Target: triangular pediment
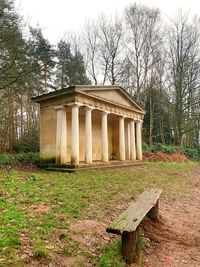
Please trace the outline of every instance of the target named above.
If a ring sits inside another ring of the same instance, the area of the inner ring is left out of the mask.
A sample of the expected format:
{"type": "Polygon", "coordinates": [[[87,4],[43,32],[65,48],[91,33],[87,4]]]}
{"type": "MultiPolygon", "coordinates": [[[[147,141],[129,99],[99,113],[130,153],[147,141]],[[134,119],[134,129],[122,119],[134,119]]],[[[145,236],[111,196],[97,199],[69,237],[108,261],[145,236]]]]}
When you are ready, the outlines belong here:
{"type": "Polygon", "coordinates": [[[105,100],[108,101],[130,108],[132,108],[141,112],[145,112],[143,108],[123,89],[119,86],[118,87],[110,86],[106,87],[106,86],[97,87],[99,86],[93,87],[81,88],[81,91],[83,91],[88,94],[92,95],[105,100]]]}
{"type": "Polygon", "coordinates": [[[56,99],[54,98],[69,96],[70,94],[72,95],[76,92],[83,93],[89,95],[93,97],[98,101],[98,99],[102,101],[106,101],[115,104],[119,105],[126,108],[131,109],[137,112],[144,114],[146,113],[142,106],[130,95],[120,86],[111,85],[109,86],[101,86],[95,85],[97,86],[89,85],[75,85],[69,87],[58,90],[32,98],[33,102],[39,103],[43,101],[47,101],[50,99],[56,99]]]}

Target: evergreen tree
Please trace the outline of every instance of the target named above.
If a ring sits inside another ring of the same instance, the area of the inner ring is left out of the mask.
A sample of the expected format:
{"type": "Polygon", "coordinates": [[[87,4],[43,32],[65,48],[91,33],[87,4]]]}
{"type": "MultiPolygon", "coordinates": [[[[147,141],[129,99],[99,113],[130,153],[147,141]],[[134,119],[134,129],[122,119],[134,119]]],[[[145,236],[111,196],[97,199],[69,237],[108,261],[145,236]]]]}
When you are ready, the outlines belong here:
{"type": "Polygon", "coordinates": [[[41,65],[41,70],[44,74],[44,92],[46,92],[48,91],[47,86],[52,87],[50,83],[48,85],[48,80],[51,81],[51,77],[53,69],[53,68],[55,65],[55,60],[54,62],[55,55],[55,51],[52,46],[48,40],[44,38],[42,31],[38,26],[38,28],[34,28],[30,27],[30,31],[32,35],[33,40],[35,47],[35,55],[37,59],[38,57],[39,62],[41,65]]]}
{"type": "Polygon", "coordinates": [[[20,60],[22,49],[24,43],[21,30],[20,19],[18,15],[15,11],[13,1],[5,0],[1,0],[0,3],[0,61],[1,65],[0,72],[0,89],[3,89],[11,85],[18,80],[18,78],[24,75],[24,68],[20,68],[17,65],[17,61],[20,60]]]}
{"type": "Polygon", "coordinates": [[[90,82],[86,74],[83,57],[79,51],[76,51],[74,55],[72,53],[70,48],[70,44],[63,40],[61,40],[58,44],[57,48],[57,52],[56,54],[58,59],[56,73],[56,85],[62,88],[71,85],[78,84],[76,85],[86,84],[90,84],[90,82]]]}
{"type": "Polygon", "coordinates": [[[70,83],[71,85],[74,84],[81,85],[89,84],[91,83],[89,79],[87,77],[85,69],[83,57],[79,51],[78,50],[72,58],[71,67],[70,83]]]}
{"type": "Polygon", "coordinates": [[[61,40],[58,44],[56,53],[58,60],[56,74],[56,84],[60,87],[62,88],[65,87],[70,84],[69,78],[70,76],[71,70],[71,66],[70,66],[73,56],[71,53],[70,49],[70,45],[63,40],[61,40]]]}

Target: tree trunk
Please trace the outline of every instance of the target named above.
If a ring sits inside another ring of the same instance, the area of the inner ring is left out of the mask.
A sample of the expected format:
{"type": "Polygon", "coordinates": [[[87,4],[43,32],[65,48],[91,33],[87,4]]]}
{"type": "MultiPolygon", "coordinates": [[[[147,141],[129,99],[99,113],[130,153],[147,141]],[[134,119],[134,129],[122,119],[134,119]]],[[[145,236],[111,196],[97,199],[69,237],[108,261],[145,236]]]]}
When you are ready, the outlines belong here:
{"type": "Polygon", "coordinates": [[[22,97],[21,95],[20,109],[20,138],[23,139],[23,134],[24,136],[23,129],[23,102],[22,97]]]}
{"type": "Polygon", "coordinates": [[[32,117],[31,106],[31,102],[30,87],[28,90],[28,123],[29,131],[28,129],[29,137],[29,142],[32,138],[32,117]]]}
{"type": "Polygon", "coordinates": [[[45,83],[45,93],[47,93],[47,66],[48,65],[44,64],[44,69],[45,83]]]}
{"type": "Polygon", "coordinates": [[[9,152],[12,153],[13,153],[13,148],[14,132],[14,113],[13,108],[14,110],[13,106],[14,102],[13,104],[13,88],[10,88],[9,91],[8,101],[9,105],[9,152]]]}
{"type": "Polygon", "coordinates": [[[153,144],[152,134],[153,128],[153,111],[152,104],[152,100],[151,91],[150,93],[150,120],[149,135],[149,142],[150,148],[153,144]]]}
{"type": "Polygon", "coordinates": [[[161,141],[163,145],[165,145],[165,141],[164,130],[163,119],[163,115],[161,111],[160,118],[160,131],[161,141]]]}
{"type": "Polygon", "coordinates": [[[16,106],[15,113],[15,117],[14,122],[15,120],[15,126],[14,131],[15,133],[14,138],[15,136],[15,141],[18,140],[18,110],[16,106]]]}

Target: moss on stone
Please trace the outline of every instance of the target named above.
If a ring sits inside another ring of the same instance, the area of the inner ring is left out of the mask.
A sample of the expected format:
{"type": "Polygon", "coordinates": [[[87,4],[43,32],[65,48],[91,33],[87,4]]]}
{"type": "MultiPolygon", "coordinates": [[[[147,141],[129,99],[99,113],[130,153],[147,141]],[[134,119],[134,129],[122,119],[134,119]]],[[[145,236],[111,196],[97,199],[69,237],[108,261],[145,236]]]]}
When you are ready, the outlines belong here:
{"type": "Polygon", "coordinates": [[[55,157],[47,158],[40,157],[40,165],[55,164],[56,162],[56,158],[55,157]]]}

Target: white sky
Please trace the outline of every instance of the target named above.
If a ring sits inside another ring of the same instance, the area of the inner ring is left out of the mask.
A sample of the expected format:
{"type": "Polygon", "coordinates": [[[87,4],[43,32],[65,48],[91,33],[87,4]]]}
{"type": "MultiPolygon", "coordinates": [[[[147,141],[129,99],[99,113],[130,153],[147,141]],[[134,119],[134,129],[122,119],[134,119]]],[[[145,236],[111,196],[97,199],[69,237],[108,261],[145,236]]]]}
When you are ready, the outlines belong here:
{"type": "Polygon", "coordinates": [[[145,0],[141,1],[137,0],[133,1],[127,0],[15,0],[16,6],[20,11],[20,13],[24,18],[32,26],[36,26],[37,22],[42,28],[45,37],[49,39],[51,43],[55,44],[63,37],[65,32],[73,31],[77,32],[84,23],[87,18],[96,18],[99,14],[104,13],[107,15],[113,15],[117,13],[121,15],[123,12],[125,7],[131,4],[136,2],[145,4],[151,7],[158,7],[161,9],[163,16],[167,16],[172,17],[178,8],[181,8],[186,11],[190,11],[190,14],[196,14],[200,16],[200,0],[145,0]]]}

